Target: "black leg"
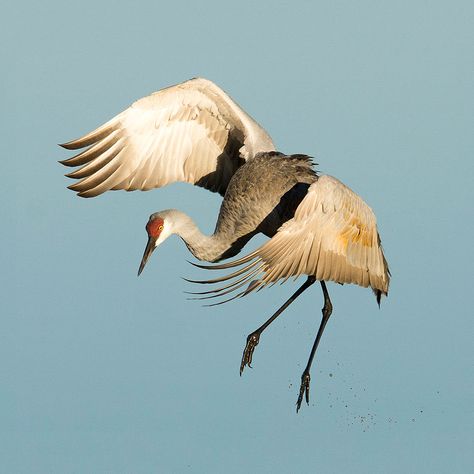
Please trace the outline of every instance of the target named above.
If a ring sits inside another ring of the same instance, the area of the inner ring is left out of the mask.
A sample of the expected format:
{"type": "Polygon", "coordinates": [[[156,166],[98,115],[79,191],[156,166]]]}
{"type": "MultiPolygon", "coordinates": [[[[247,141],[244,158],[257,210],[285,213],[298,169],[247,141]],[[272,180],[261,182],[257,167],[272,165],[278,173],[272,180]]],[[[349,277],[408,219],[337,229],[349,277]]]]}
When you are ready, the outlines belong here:
{"type": "Polygon", "coordinates": [[[316,281],[315,276],[308,276],[306,282],[283,304],[265,323],[252,333],[248,335],[245,349],[244,349],[240,367],[240,376],[247,364],[251,368],[251,365],[254,349],[258,345],[260,336],[263,331],[292,303],[295,299],[316,281]]]}
{"type": "Polygon", "coordinates": [[[322,320],[315,340],[311,351],[307,365],[302,375],[299,396],[297,402],[297,413],[299,410],[304,396],[307,403],[309,405],[310,370],[313,359],[320,340],[326,325],[332,312],[332,305],[325,282],[320,281],[324,296],[324,305],[322,309],[322,320]]]}

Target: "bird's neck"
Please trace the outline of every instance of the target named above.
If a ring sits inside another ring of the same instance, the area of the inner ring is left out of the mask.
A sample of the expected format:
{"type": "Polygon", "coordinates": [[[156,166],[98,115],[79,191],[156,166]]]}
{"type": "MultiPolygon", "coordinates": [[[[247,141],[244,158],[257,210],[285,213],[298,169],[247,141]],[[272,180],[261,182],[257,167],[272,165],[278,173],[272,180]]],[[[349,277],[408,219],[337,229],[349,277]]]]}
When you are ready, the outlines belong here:
{"type": "Polygon", "coordinates": [[[209,236],[202,233],[192,219],[187,215],[179,211],[174,211],[174,232],[183,240],[190,251],[197,259],[205,261],[212,262],[219,260],[222,255],[227,251],[231,243],[219,233],[215,233],[209,236]]]}

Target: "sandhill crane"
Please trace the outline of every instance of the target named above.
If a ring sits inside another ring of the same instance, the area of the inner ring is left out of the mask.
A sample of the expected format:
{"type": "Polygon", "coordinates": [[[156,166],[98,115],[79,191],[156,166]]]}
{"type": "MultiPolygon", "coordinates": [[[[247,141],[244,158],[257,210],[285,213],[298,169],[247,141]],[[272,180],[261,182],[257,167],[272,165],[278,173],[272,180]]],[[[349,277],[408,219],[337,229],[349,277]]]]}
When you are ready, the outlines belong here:
{"type": "Polygon", "coordinates": [[[175,209],[157,212],[151,215],[146,226],[148,240],[139,269],[139,275],[153,251],[172,234],[180,236],[195,257],[206,262],[216,262],[236,255],[255,234],[262,233],[271,239],[244,258],[214,266],[196,265],[203,268],[227,269],[245,265],[227,276],[199,282],[204,283],[230,282],[219,288],[197,294],[204,298],[222,296],[234,291],[234,299],[284,279],[306,275],[306,281],[263,325],[248,335],[240,366],[240,373],[252,363],[253,354],[262,333],[295,299],[316,281],[320,281],[324,298],[321,322],[306,367],[303,372],[297,402],[297,412],[304,397],[309,405],[310,369],[319,341],[333,309],[325,282],[352,283],[373,289],[379,304],[382,293],[388,295],[389,271],[381,246],[374,213],[360,197],[335,178],[324,175],[318,176],[313,169],[311,159],[305,155],[287,155],[277,152],[270,136],[220,88],[209,80],[197,78],[159,91],[141,99],[103,125],[85,136],[61,145],[69,150],[88,148],[77,155],[60,163],[79,168],[66,176],[80,180],[68,187],[83,197],[93,197],[110,190],[149,190],[177,181],[188,182],[221,194],[223,198],[214,234],[203,235],[190,217],[175,209]]]}

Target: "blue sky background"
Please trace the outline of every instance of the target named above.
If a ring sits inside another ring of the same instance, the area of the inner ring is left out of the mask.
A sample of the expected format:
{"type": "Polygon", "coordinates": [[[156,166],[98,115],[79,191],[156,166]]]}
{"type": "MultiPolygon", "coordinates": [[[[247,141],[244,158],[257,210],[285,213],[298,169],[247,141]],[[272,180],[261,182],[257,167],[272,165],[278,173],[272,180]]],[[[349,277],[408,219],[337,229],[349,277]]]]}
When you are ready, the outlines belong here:
{"type": "Polygon", "coordinates": [[[2,209],[0,355],[0,471],[7,473],[300,473],[304,472],[341,473],[473,472],[473,414],[472,221],[473,189],[473,2],[410,1],[180,2],[10,2],[2,7],[1,49],[2,209]],[[310,406],[295,414],[298,385],[320,320],[321,290],[313,286],[263,335],[254,357],[254,367],[239,378],[238,368],[246,335],[261,324],[302,282],[288,283],[217,308],[204,308],[182,293],[193,288],[179,277],[208,277],[185,262],[191,256],[178,238],[171,239],[158,249],[140,279],[136,273],[146,240],[144,226],[151,212],[175,206],[190,214],[207,233],[213,230],[221,198],[183,183],[147,193],[111,193],[86,201],[65,189],[69,182],[57,161],[71,155],[55,145],[93,129],[145,94],[198,75],[214,80],[267,129],[282,152],[314,155],[321,171],[338,177],[366,199],[375,211],[393,277],[390,295],[379,310],[370,291],[356,287],[329,285],[334,309],[313,368],[310,406]]]}

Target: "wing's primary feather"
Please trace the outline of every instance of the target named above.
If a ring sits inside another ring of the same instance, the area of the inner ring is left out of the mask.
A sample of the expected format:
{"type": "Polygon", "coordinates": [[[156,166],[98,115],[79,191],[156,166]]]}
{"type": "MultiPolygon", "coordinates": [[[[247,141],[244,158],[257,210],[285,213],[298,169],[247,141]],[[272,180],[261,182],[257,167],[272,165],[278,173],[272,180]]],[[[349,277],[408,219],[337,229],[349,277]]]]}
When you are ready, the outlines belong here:
{"type": "Polygon", "coordinates": [[[81,167],[67,176],[81,180],[69,187],[83,197],[92,197],[109,190],[147,190],[164,186],[175,181],[184,181],[224,194],[230,179],[238,167],[248,158],[262,151],[273,151],[274,147],[270,136],[223,91],[211,81],[198,78],[159,91],[137,101],[124,111],[94,131],[76,140],[63,144],[64,148],[73,150],[90,147],[77,155],[61,162],[66,166],[81,167]]]}

